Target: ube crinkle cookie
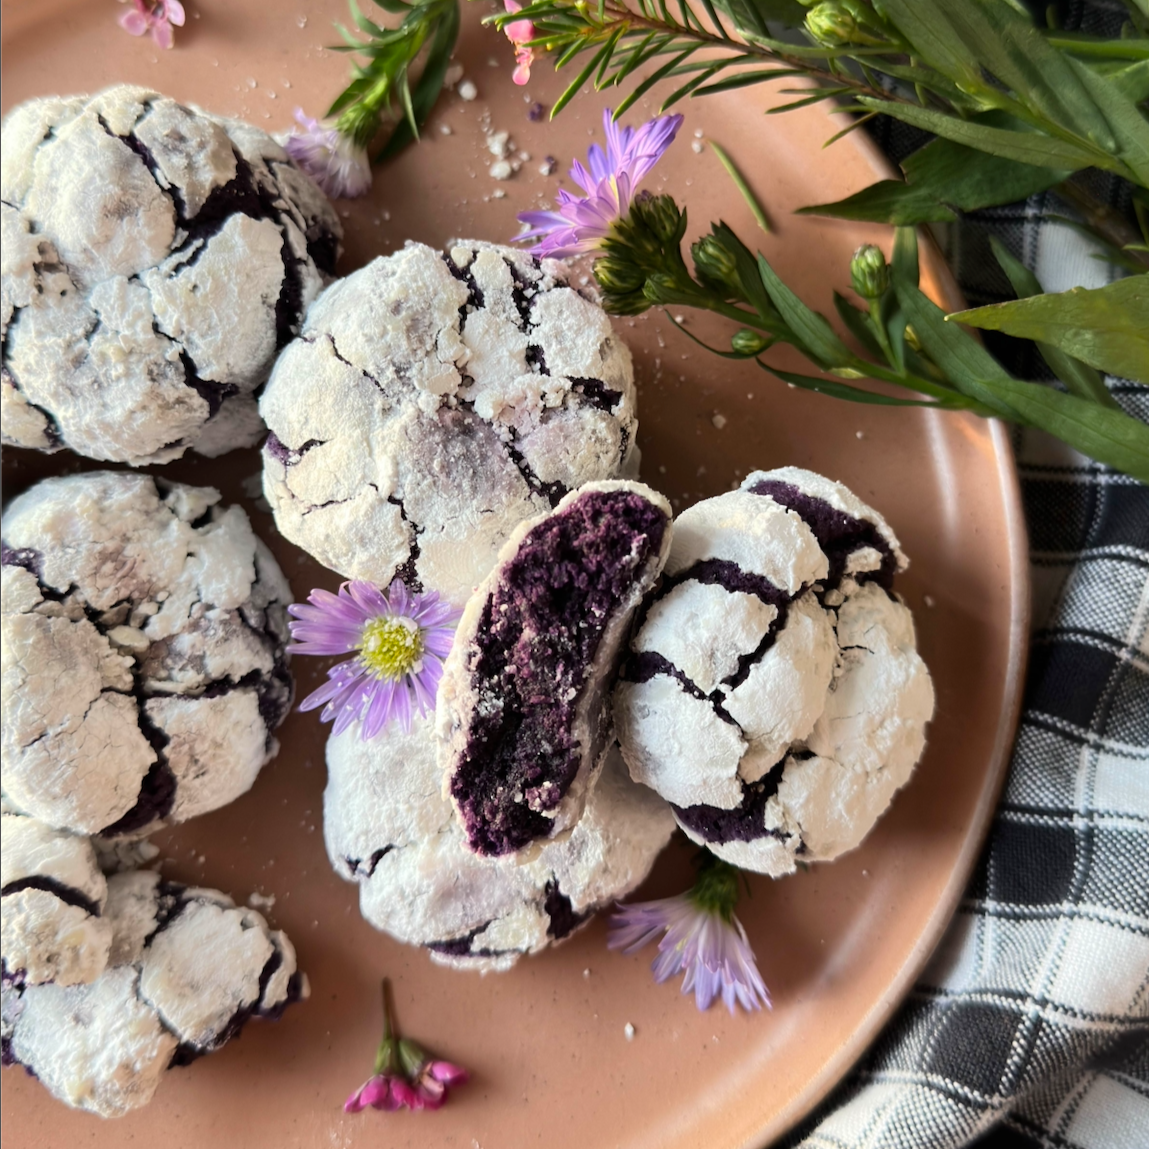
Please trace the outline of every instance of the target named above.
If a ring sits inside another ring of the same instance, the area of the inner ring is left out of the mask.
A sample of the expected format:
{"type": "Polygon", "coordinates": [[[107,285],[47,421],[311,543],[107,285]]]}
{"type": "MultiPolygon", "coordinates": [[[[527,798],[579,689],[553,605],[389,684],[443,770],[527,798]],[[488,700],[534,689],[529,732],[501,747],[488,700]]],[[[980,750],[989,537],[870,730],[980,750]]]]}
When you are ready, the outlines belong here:
{"type": "Polygon", "coordinates": [[[324,834],[331,863],[342,877],[359,883],[361,912],[367,921],[402,941],[426,948],[435,962],[461,969],[506,970],[520,958],[566,938],[598,909],[630,892],[644,880],[675,827],[669,806],[648,789],[631,783],[616,750],[611,752],[581,818],[570,833],[521,855],[487,859],[470,851],[450,803],[442,795],[431,719],[419,718],[409,732],[389,731],[385,738],[364,742],[352,730],[328,740],[328,783],[324,799],[324,834]]]}
{"type": "Polygon", "coordinates": [[[245,792],[277,747],[272,734],[291,706],[292,681],[286,663],[288,585],[267,546],[255,536],[243,508],[220,506],[218,492],[127,473],[94,472],[44,480],[12,501],[5,514],[0,619],[3,642],[0,767],[4,795],[13,807],[54,827],[84,834],[134,835],[220,807],[245,792]]]}
{"type": "Polygon", "coordinates": [[[278,1018],[288,1004],[307,996],[307,980],[297,969],[294,949],[284,933],[270,929],[257,911],[238,907],[222,893],[165,882],[154,872],[138,871],[115,875],[108,880],[107,917],[113,930],[107,969],[90,984],[69,986],[7,983],[3,991],[3,1047],[5,1064],[19,1063],[35,1074],[54,1096],[69,1105],[108,1117],[120,1116],[150,1101],[165,1070],[211,1052],[239,1033],[250,1017],[278,1018]]]}
{"type": "Polygon", "coordinates": [[[894,574],[908,563],[885,520],[841,484],[796,467],[750,474],[738,490],[698,503],[678,517],[664,580],[644,608],[614,694],[615,730],[633,779],[648,784],[673,804],[679,824],[691,838],[739,867],[777,875],[794,870],[797,861],[829,860],[858,845],[910,774],[923,749],[935,698],[927,668],[917,653],[912,616],[891,591],[894,574]]]}
{"type": "Polygon", "coordinates": [[[36,820],[6,809],[0,815],[0,929],[4,978],[30,984],[52,982],[63,986],[91,982],[104,971],[111,942],[112,928],[104,914],[108,884],[99,866],[96,852],[88,838],[53,829],[36,820]]]}
{"type": "Polygon", "coordinates": [[[568,491],[590,481],[637,473],[635,393],[630,355],[601,308],[569,285],[565,267],[506,247],[461,240],[445,254],[417,242],[373,262],[326,290],[309,310],[303,330],[280,356],[259,406],[271,433],[263,449],[265,493],[283,535],[344,576],[385,586],[398,575],[413,589],[435,590],[459,607],[492,567],[499,549],[518,523],[553,508],[568,491]]]}
{"type": "Polygon", "coordinates": [[[143,87],[117,86],[93,96],[40,98],[18,106],[3,121],[2,210],[3,442],[50,452],[66,447],[90,458],[140,465],[177,459],[190,447],[210,457],[257,442],[263,432],[253,393],[266,380],[277,352],[297,333],[304,312],[334,270],[342,233],[338,217],[321,192],[270,136],[254,127],[191,108],[143,87]]]}
{"type": "Polygon", "coordinates": [[[662,495],[634,481],[591,483],[566,496],[550,514],[519,525],[500,553],[497,566],[469,600],[444,667],[437,702],[437,729],[445,784],[472,849],[489,857],[511,853],[570,829],[581,816],[609,738],[609,688],[633,612],[662,570],[671,542],[670,505],[662,495]]]}

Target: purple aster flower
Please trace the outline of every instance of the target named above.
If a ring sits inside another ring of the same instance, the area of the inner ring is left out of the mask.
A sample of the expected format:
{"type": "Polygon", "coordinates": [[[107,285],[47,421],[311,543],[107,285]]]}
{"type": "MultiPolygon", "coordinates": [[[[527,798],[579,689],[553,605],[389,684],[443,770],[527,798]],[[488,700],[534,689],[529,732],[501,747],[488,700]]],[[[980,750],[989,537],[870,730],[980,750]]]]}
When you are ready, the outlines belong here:
{"type": "Polygon", "coordinates": [[[361,737],[366,740],[376,736],[393,717],[397,719],[404,730],[409,730],[413,714],[433,711],[444,658],[449,651],[461,612],[440,599],[439,593],[414,594],[397,578],[386,593],[364,581],[345,582],[336,594],[318,588],[312,591],[305,604],[290,604],[292,645],[288,649],[294,653],[328,655],[355,652],[357,656],[328,670],[329,681],[302,701],[300,709],[306,711],[323,706],[322,721],[334,720],[333,733],[340,734],[357,719],[361,721],[361,737]]]}
{"type": "Polygon", "coordinates": [[[570,171],[571,177],[586,194],[578,197],[561,188],[557,194],[557,210],[522,212],[517,218],[530,228],[516,239],[521,241],[539,240],[530,251],[540,257],[564,258],[598,249],[610,233],[611,225],[627,213],[632,197],[640,182],[671,144],[683,120],[683,115],[658,117],[638,128],[621,127],[613,121],[611,109],[604,112],[607,147],[605,153],[597,143],[590,146],[587,166],[575,160],[570,171]]]}
{"type": "Polygon", "coordinates": [[[662,935],[658,945],[659,952],[652,965],[658,984],[683,971],[682,993],[694,992],[697,1008],[705,1011],[719,995],[733,1015],[736,1002],[748,1011],[772,1005],[742,924],[732,912],[737,896],[738,870],[706,853],[697,884],[690,892],[678,896],[621,906],[611,920],[608,946],[631,954],[662,935]]]}
{"type": "Polygon", "coordinates": [[[366,149],[334,127],[325,125],[296,108],[295,117],[302,130],[296,129],[286,138],[285,147],[291,157],[319,186],[330,198],[354,198],[364,195],[371,189],[372,175],[366,149]]]}

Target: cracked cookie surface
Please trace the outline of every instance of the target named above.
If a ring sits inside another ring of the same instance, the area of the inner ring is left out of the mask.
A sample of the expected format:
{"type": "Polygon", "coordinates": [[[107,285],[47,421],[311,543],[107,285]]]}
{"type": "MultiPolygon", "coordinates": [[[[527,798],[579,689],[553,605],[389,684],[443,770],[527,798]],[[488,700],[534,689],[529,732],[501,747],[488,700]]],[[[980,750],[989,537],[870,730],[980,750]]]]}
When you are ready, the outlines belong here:
{"type": "Polygon", "coordinates": [[[272,734],[291,706],[292,681],[286,664],[288,584],[266,545],[254,535],[243,508],[219,506],[219,493],[127,473],[94,472],[44,480],[11,502],[5,517],[0,618],[3,633],[2,786],[11,805],[54,827],[84,834],[141,835],[164,823],[178,822],[228,803],[250,788],[260,768],[278,749],[272,734]]]}
{"type": "Polygon", "coordinates": [[[603,311],[568,284],[564,267],[509,248],[462,240],[445,253],[414,242],[329,287],[310,308],[301,335],[285,349],[259,402],[271,434],[264,448],[264,488],[282,534],[342,575],[385,586],[397,575],[417,589],[436,590],[460,606],[490,569],[500,547],[518,523],[553,507],[570,490],[584,483],[637,471],[635,397],[630,355],[603,311]]]}
{"type": "Polygon", "coordinates": [[[258,441],[262,431],[253,393],[266,379],[277,351],[295,335],[307,306],[333,272],[342,233],[338,217],[323,195],[268,135],[248,125],[191,108],[144,88],[118,86],[94,96],[35,99],[12,110],[3,122],[2,225],[3,441],[50,452],[65,447],[92,458],[141,465],[178,459],[190,447],[211,457],[258,441]]]}
{"type": "Polygon", "coordinates": [[[426,948],[434,962],[460,969],[506,970],[519,959],[567,937],[598,909],[630,892],[644,880],[675,827],[669,806],[648,789],[631,782],[616,751],[611,751],[581,818],[570,833],[517,856],[485,858],[470,852],[449,800],[443,797],[431,718],[419,718],[408,733],[389,731],[386,737],[363,743],[352,730],[327,741],[328,782],[324,797],[324,832],[328,853],[337,874],[360,885],[360,909],[366,921],[404,942],[426,948]]]}
{"type": "Polygon", "coordinates": [[[297,969],[294,947],[281,931],[271,930],[259,912],[237,906],[221,892],[166,882],[150,870],[116,874],[108,880],[106,916],[112,930],[107,969],[90,984],[68,986],[7,981],[3,990],[3,1063],[19,1063],[34,1073],[54,1096],[67,1104],[106,1117],[118,1117],[150,1101],[166,1068],[183,1065],[217,1049],[239,1033],[250,1017],[277,1018],[290,1003],[307,996],[307,981],[297,969]]]}
{"type": "Polygon", "coordinates": [[[857,846],[910,775],[922,751],[935,699],[928,671],[917,652],[912,616],[891,591],[894,574],[908,564],[888,523],[843,485],[796,467],[750,474],[739,489],[696,504],[678,517],[664,581],[644,605],[614,696],[615,731],[633,778],[650,786],[673,804],[676,818],[688,836],[739,867],[777,875],[792,871],[798,861],[828,860],[857,846]]]}
{"type": "Polygon", "coordinates": [[[108,887],[90,839],[51,828],[35,819],[6,809],[0,815],[0,837],[3,843],[0,864],[0,929],[4,977],[28,984],[51,982],[61,985],[89,983],[101,974],[106,964],[111,942],[111,928],[104,914],[108,887]]]}

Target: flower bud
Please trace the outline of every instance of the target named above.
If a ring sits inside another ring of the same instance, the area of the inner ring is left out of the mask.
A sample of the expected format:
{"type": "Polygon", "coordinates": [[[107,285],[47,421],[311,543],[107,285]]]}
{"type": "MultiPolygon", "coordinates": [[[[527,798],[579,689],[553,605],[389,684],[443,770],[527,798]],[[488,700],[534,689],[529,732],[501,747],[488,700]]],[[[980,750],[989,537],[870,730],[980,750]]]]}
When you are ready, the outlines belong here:
{"type": "Polygon", "coordinates": [[[882,296],[889,288],[889,271],[883,252],[876,246],[869,243],[858,248],[855,252],[850,265],[850,271],[853,288],[858,295],[867,300],[873,300],[882,296]]]}
{"type": "Polygon", "coordinates": [[[646,279],[644,272],[633,262],[615,255],[608,255],[596,260],[593,268],[596,281],[603,290],[616,294],[627,294],[633,292],[641,292],[646,279]]]}
{"type": "Polygon", "coordinates": [[[710,235],[704,237],[692,246],[692,253],[695,265],[699,273],[705,277],[717,282],[738,288],[739,284],[735,255],[725,247],[717,237],[710,235]]]}
{"type": "Polygon", "coordinates": [[[890,39],[875,12],[860,0],[822,0],[807,13],[805,23],[810,34],[818,43],[831,47],[851,45],[881,45],[889,43],[890,39]]]}
{"type": "Polygon", "coordinates": [[[916,352],[922,352],[922,344],[916,332],[912,326],[907,324],[904,334],[906,344],[916,352]]]}
{"type": "Polygon", "coordinates": [[[759,333],[744,327],[736,332],[731,339],[732,350],[741,355],[752,357],[759,354],[771,345],[771,341],[759,333]]]}
{"type": "Polygon", "coordinates": [[[652,196],[647,193],[640,193],[633,204],[632,213],[640,217],[648,229],[663,243],[672,242],[679,238],[678,234],[681,218],[680,210],[671,196],[667,195],[652,196]]]}

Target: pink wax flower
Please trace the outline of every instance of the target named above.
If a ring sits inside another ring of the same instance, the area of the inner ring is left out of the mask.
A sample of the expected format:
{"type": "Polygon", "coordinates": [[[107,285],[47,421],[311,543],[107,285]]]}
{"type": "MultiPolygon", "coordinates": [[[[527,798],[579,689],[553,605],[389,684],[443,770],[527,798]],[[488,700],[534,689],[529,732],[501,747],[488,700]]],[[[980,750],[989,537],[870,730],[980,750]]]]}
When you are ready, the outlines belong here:
{"type": "MultiPolygon", "coordinates": [[[[516,67],[513,76],[514,83],[521,86],[529,82],[531,65],[534,58],[534,50],[527,44],[537,36],[533,23],[526,19],[509,22],[503,25],[503,30],[515,49],[516,67]]],[[[504,0],[506,12],[514,14],[524,7],[518,0],[504,0]]]]}
{"type": "Polygon", "coordinates": [[[382,984],[384,1021],[383,1036],[375,1058],[374,1074],[348,1097],[343,1107],[347,1113],[357,1113],[368,1107],[384,1111],[438,1109],[447,1101],[450,1087],[466,1083],[468,1072],[455,1064],[431,1057],[415,1042],[397,1037],[390,999],[390,982],[384,977],[382,984]]]}
{"type": "Polygon", "coordinates": [[[132,7],[118,18],[120,26],[131,35],[141,36],[149,32],[157,45],[164,49],[172,49],[174,42],[173,26],[183,26],[185,22],[185,11],[179,0],[132,0],[132,7]]]}

